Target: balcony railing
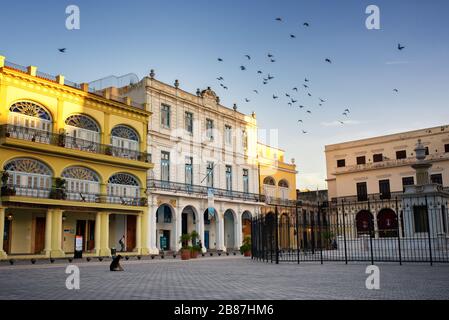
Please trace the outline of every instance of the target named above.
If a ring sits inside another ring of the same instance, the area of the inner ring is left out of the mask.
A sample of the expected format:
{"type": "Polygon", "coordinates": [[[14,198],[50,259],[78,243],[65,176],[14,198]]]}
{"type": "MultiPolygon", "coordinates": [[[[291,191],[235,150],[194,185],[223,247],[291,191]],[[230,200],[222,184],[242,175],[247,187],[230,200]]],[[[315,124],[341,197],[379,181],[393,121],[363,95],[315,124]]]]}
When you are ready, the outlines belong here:
{"type": "MultiPolygon", "coordinates": [[[[387,168],[400,166],[411,165],[417,162],[416,157],[410,157],[403,159],[386,159],[382,161],[378,162],[368,163],[337,168],[335,170],[335,174],[350,172],[362,171],[367,170],[387,168]]],[[[427,156],[425,160],[432,161],[445,160],[449,160],[449,153],[445,153],[441,152],[442,153],[434,153],[427,156]]]]}
{"type": "Polygon", "coordinates": [[[109,145],[105,145],[90,141],[67,136],[66,134],[56,134],[46,131],[12,125],[0,125],[0,137],[2,138],[7,137],[39,143],[52,145],[88,152],[113,156],[122,158],[151,163],[151,154],[129,149],[121,148],[109,145]]]}
{"type": "MultiPolygon", "coordinates": [[[[177,192],[181,193],[192,194],[203,196],[207,196],[209,188],[207,186],[193,185],[182,183],[158,180],[152,179],[147,180],[147,186],[149,191],[155,190],[162,191],[177,192]]],[[[223,189],[216,188],[212,188],[213,193],[215,197],[233,199],[256,202],[260,202],[262,197],[258,194],[235,191],[223,189]]]]}
{"type": "Polygon", "coordinates": [[[28,186],[9,184],[2,186],[0,193],[2,197],[11,196],[28,197],[44,199],[64,200],[69,201],[75,201],[89,203],[96,203],[117,204],[129,206],[147,206],[147,198],[142,197],[119,196],[110,194],[88,193],[77,191],[73,191],[65,189],[51,188],[39,188],[28,186]]]}

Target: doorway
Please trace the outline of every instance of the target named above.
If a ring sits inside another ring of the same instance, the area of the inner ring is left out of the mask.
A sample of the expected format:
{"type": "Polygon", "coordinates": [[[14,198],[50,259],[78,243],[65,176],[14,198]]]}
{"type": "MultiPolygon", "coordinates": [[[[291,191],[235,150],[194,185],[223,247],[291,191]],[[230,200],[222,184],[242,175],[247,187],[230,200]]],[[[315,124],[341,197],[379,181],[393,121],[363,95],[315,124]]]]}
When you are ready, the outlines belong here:
{"type": "Polygon", "coordinates": [[[6,254],[10,254],[11,237],[12,233],[11,232],[12,224],[10,220],[6,219],[5,220],[4,224],[3,237],[3,250],[6,254]]]}
{"type": "Polygon", "coordinates": [[[209,231],[207,230],[205,231],[204,232],[204,242],[205,242],[204,244],[206,249],[209,249],[209,231]]]}
{"type": "Polygon", "coordinates": [[[160,236],[160,249],[165,251],[170,250],[170,231],[168,230],[163,230],[163,232],[160,236]]]}
{"type": "Polygon", "coordinates": [[[42,253],[45,247],[45,232],[46,218],[38,217],[36,217],[35,230],[34,254],[38,254],[42,253]]]}
{"type": "Polygon", "coordinates": [[[77,220],[76,225],[76,236],[82,236],[82,246],[84,252],[86,248],[86,221],[84,220],[77,220]]]}
{"type": "Polygon", "coordinates": [[[126,225],[127,223],[126,230],[126,250],[130,252],[133,251],[136,246],[136,220],[137,222],[136,216],[132,215],[127,215],[127,220],[126,225]]]}

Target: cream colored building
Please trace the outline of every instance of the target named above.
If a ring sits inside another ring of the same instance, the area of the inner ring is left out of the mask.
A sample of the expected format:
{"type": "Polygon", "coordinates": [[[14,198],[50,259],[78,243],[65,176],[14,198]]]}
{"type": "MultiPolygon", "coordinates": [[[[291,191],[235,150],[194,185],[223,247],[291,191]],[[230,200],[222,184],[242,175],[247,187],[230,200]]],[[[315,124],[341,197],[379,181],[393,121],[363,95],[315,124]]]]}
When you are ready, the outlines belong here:
{"type": "Polygon", "coordinates": [[[419,138],[427,149],[427,158],[433,165],[430,173],[432,182],[441,184],[445,187],[449,187],[449,125],[441,126],[353,141],[329,145],[325,146],[329,199],[356,196],[362,201],[366,194],[378,194],[382,198],[387,198],[396,192],[403,193],[404,185],[415,184],[416,180],[415,172],[410,166],[416,162],[414,149],[419,138]]]}
{"type": "Polygon", "coordinates": [[[155,251],[177,251],[180,247],[179,239],[181,235],[196,230],[203,245],[203,252],[207,250],[234,250],[239,248],[242,243],[244,227],[253,215],[257,214],[261,205],[259,194],[259,179],[257,161],[257,126],[255,114],[246,115],[238,111],[236,106],[229,108],[222,105],[218,96],[210,88],[198,90],[195,95],[180,89],[178,80],[172,86],[156,79],[152,72],[138,83],[119,88],[117,94],[129,97],[134,101],[148,104],[154,114],[149,125],[149,139],[148,149],[155,164],[154,169],[150,170],[148,179],[149,201],[149,209],[154,220],[150,247],[155,251]],[[213,191],[213,196],[208,191],[213,191]]]}

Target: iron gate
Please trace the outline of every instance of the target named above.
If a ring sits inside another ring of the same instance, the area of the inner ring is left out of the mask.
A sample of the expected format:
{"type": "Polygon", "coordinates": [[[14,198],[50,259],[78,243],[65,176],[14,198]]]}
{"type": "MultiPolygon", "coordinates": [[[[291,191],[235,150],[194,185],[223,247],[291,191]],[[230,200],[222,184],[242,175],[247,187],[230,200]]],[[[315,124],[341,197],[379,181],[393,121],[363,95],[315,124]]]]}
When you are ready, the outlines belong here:
{"type": "Polygon", "coordinates": [[[422,199],[410,199],[408,202],[398,198],[390,199],[368,199],[364,201],[345,199],[339,201],[319,203],[315,205],[299,206],[287,213],[282,213],[282,206],[276,206],[272,212],[261,215],[252,219],[252,259],[276,263],[283,262],[294,262],[299,263],[309,261],[342,261],[346,263],[350,261],[386,262],[426,262],[431,263],[449,262],[448,203],[442,203],[441,199],[436,197],[426,197],[422,199]]]}

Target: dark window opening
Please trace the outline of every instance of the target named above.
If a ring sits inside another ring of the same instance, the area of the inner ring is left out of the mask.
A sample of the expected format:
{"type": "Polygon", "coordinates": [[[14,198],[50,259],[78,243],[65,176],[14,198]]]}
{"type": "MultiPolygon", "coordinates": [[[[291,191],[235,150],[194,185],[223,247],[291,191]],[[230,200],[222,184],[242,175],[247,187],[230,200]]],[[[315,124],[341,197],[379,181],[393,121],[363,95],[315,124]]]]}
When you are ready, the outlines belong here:
{"type": "Polygon", "coordinates": [[[445,153],[449,153],[449,144],[445,144],[444,147],[445,153]]]}
{"type": "Polygon", "coordinates": [[[396,154],[396,159],[406,159],[407,157],[406,150],[399,150],[401,151],[397,151],[396,154]]]}
{"type": "Polygon", "coordinates": [[[432,174],[430,177],[431,183],[442,185],[443,185],[443,183],[442,174],[432,174]]]}
{"type": "Polygon", "coordinates": [[[387,178],[387,180],[380,180],[379,182],[379,186],[380,198],[383,199],[389,199],[391,198],[390,187],[390,182],[387,178]]]}
{"type": "Polygon", "coordinates": [[[382,162],[383,160],[383,154],[374,154],[373,157],[373,162],[382,162]]]}
{"type": "Polygon", "coordinates": [[[403,189],[405,192],[405,186],[410,185],[414,185],[414,177],[403,177],[402,180],[403,189]]]}
{"type": "Polygon", "coordinates": [[[365,182],[361,182],[356,184],[357,191],[357,195],[358,201],[367,201],[368,196],[367,189],[367,183],[365,182]]]}
{"type": "Polygon", "coordinates": [[[357,164],[357,165],[361,165],[366,164],[366,157],[364,156],[360,156],[356,158],[357,164]]]}
{"type": "Polygon", "coordinates": [[[413,207],[414,221],[414,228],[416,233],[428,232],[429,230],[427,212],[427,207],[425,206],[415,206],[413,207]]]}
{"type": "Polygon", "coordinates": [[[337,167],[345,167],[345,159],[339,159],[341,160],[337,160],[337,167]]]}

